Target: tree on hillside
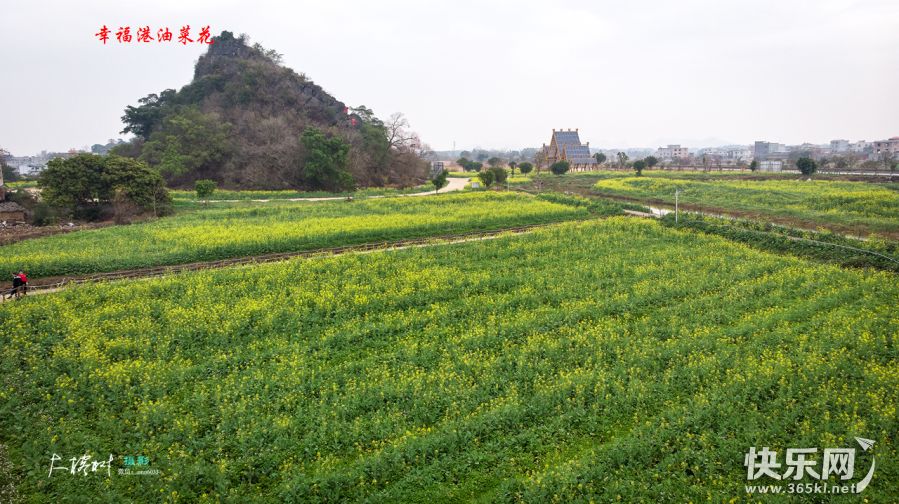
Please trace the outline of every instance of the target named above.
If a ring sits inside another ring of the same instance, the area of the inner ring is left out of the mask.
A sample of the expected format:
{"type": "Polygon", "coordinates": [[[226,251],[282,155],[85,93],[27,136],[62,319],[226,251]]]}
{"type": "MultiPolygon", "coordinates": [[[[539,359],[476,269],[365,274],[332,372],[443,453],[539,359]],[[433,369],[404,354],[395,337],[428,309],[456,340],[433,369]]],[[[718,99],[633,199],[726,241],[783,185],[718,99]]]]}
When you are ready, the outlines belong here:
{"type": "Polygon", "coordinates": [[[202,179],[195,182],[195,190],[198,199],[204,200],[204,204],[208,204],[208,199],[214,192],[216,188],[216,182],[212,180],[206,179],[202,179]]]}
{"type": "Polygon", "coordinates": [[[618,152],[616,156],[617,156],[619,169],[625,169],[629,158],[627,154],[623,152],[618,152]]]}
{"type": "Polygon", "coordinates": [[[814,160],[809,157],[800,157],[796,162],[796,166],[803,175],[810,175],[814,173],[817,169],[817,164],[814,160]]]}
{"type": "MultiPolygon", "coordinates": [[[[373,111],[363,105],[349,110],[351,119],[356,121],[358,133],[361,137],[361,146],[357,139],[355,144],[351,145],[351,153],[353,153],[353,146],[357,147],[355,151],[356,156],[351,156],[354,168],[353,173],[362,172],[366,174],[366,182],[379,185],[388,184],[391,174],[391,148],[387,138],[387,131],[383,121],[376,117],[373,111]]],[[[300,185],[302,181],[294,180],[296,185],[300,185]]]]}
{"type": "Polygon", "coordinates": [[[442,170],[431,179],[431,183],[435,186],[435,193],[438,193],[440,188],[442,188],[446,186],[448,182],[447,181],[448,173],[446,169],[442,170]]]}
{"type": "MultiPolygon", "coordinates": [[[[349,164],[347,170],[354,178],[355,183],[370,185],[402,184],[429,176],[427,159],[432,158],[433,153],[428,145],[422,142],[416,133],[408,130],[409,124],[403,113],[393,113],[387,122],[380,121],[370,109],[361,106],[352,112],[362,123],[358,131],[362,134],[363,140],[361,147],[356,141],[350,144],[349,164]]],[[[332,132],[345,139],[345,135],[332,132]]],[[[349,135],[350,140],[354,135],[349,135]]]]}
{"type": "Polygon", "coordinates": [[[644,159],[646,166],[646,168],[650,169],[654,167],[659,163],[659,159],[654,156],[649,156],[644,159]]]}
{"type": "Polygon", "coordinates": [[[759,168],[759,163],[757,160],[753,159],[749,165],[749,169],[754,172],[755,171],[759,168]]]}
{"type": "Polygon", "coordinates": [[[158,95],[153,92],[145,97],[138,100],[139,106],[126,106],[125,113],[121,118],[126,127],[120,132],[124,134],[131,133],[145,140],[149,139],[152,132],[161,122],[165,114],[165,108],[171,105],[176,94],[175,89],[166,89],[158,95]]]}
{"type": "Polygon", "coordinates": [[[194,107],[184,107],[177,112],[167,116],[144,144],[140,159],[156,169],[165,177],[171,181],[180,181],[185,175],[189,180],[196,177],[211,178],[231,152],[231,143],[229,139],[231,124],[222,122],[216,114],[204,114],[194,107]]]}
{"type": "Polygon", "coordinates": [[[502,163],[502,159],[494,156],[495,157],[490,157],[487,161],[488,165],[492,167],[497,167],[501,165],[502,163]]]}
{"type": "Polygon", "coordinates": [[[408,131],[409,123],[402,113],[397,112],[390,116],[384,125],[385,125],[388,144],[391,149],[409,148],[419,140],[416,134],[408,131]]]}
{"type": "Polygon", "coordinates": [[[252,47],[261,53],[273,63],[279,66],[283,61],[283,54],[279,53],[273,49],[267,49],[257,42],[252,47]]]}
{"type": "Polygon", "coordinates": [[[551,172],[556,175],[563,175],[569,170],[570,166],[569,162],[564,160],[558,161],[553,163],[550,167],[551,172]]]}
{"type": "Polygon", "coordinates": [[[520,173],[525,175],[529,173],[533,170],[534,167],[532,163],[528,162],[523,162],[518,165],[518,166],[520,173]]]}
{"type": "Polygon", "coordinates": [[[430,165],[428,161],[434,154],[430,147],[421,140],[416,132],[408,130],[409,122],[401,112],[395,112],[385,123],[374,117],[374,113],[368,110],[367,117],[363,122],[363,133],[373,139],[363,145],[363,149],[353,149],[351,144],[351,155],[356,158],[374,155],[377,160],[378,176],[373,179],[368,174],[372,171],[366,167],[354,168],[351,173],[356,179],[357,184],[361,182],[378,185],[391,184],[405,184],[413,180],[419,180],[428,175],[430,165]],[[371,133],[365,133],[369,128],[371,133]]]}
{"type": "Polygon", "coordinates": [[[168,212],[171,202],[162,178],[157,172],[141,161],[112,155],[104,156],[89,154],[81,154],[68,158],[57,158],[50,161],[38,180],[42,198],[50,206],[61,210],[77,218],[92,220],[106,218],[114,203],[126,202],[134,207],[137,212],[153,212],[158,215],[168,212]]]}
{"type": "Polygon", "coordinates": [[[644,160],[638,160],[633,163],[633,167],[637,175],[638,176],[642,176],[642,172],[647,166],[647,162],[644,160]]]}
{"type": "Polygon", "coordinates": [[[514,161],[509,161],[508,166],[509,166],[511,171],[511,174],[514,178],[515,172],[515,170],[517,166],[517,163],[514,161]]]}
{"type": "Polygon", "coordinates": [[[607,159],[606,155],[605,154],[601,152],[596,152],[593,156],[597,164],[603,164],[607,159]]]}
{"type": "Polygon", "coordinates": [[[346,169],[349,146],[342,138],[332,135],[328,136],[316,128],[308,126],[300,139],[305,150],[304,163],[302,169],[302,178],[311,188],[333,192],[355,189],[355,182],[350,174],[346,169]]]}

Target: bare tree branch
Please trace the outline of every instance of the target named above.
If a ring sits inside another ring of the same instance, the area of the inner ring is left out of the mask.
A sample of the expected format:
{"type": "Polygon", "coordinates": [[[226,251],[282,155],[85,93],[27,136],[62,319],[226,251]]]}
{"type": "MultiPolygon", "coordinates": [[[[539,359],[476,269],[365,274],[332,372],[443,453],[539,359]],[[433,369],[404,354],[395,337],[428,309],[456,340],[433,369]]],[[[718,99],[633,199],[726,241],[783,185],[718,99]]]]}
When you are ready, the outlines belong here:
{"type": "Polygon", "coordinates": [[[387,132],[387,137],[389,148],[400,150],[414,150],[413,143],[417,140],[417,136],[413,133],[408,132],[409,122],[402,113],[397,112],[391,115],[385,125],[387,132]]]}

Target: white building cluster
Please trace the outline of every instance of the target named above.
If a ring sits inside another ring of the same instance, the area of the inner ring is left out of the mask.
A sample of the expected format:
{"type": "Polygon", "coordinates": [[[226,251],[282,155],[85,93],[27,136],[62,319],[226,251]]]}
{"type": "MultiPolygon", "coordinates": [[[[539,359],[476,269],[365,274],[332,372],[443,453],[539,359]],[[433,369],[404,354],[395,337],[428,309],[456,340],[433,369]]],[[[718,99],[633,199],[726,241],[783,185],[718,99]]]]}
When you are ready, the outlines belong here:
{"type": "Polygon", "coordinates": [[[659,147],[657,150],[655,155],[660,161],[685,160],[689,159],[690,155],[688,148],[677,145],[669,145],[666,147],[659,147]]]}
{"type": "Polygon", "coordinates": [[[818,160],[828,158],[850,158],[850,162],[882,161],[886,159],[899,159],[899,137],[893,137],[889,139],[870,142],[863,140],[855,142],[843,139],[832,140],[827,144],[819,145],[808,143],[792,146],[766,141],[756,141],[752,150],[752,158],[759,163],[759,169],[763,171],[780,171],[787,165],[789,160],[794,160],[799,155],[811,157],[818,160]]]}
{"type": "Polygon", "coordinates": [[[35,176],[40,174],[47,166],[50,160],[60,157],[66,158],[78,153],[74,150],[67,153],[49,152],[43,151],[39,154],[31,156],[7,156],[5,159],[6,164],[18,172],[21,176],[35,176]]]}

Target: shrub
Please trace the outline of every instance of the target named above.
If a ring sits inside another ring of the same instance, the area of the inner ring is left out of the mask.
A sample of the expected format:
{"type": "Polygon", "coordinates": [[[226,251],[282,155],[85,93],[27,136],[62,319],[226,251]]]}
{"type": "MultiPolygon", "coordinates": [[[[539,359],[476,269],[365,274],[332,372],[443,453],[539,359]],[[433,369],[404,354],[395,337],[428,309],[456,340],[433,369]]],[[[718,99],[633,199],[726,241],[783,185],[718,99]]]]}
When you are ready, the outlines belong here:
{"type": "Polygon", "coordinates": [[[212,180],[204,179],[195,181],[195,189],[198,199],[203,199],[205,203],[208,203],[208,199],[214,192],[216,188],[216,182],[212,180]]]}
{"type": "Polygon", "coordinates": [[[435,193],[439,192],[439,189],[445,187],[447,184],[447,180],[448,174],[447,170],[441,170],[441,172],[434,176],[431,181],[435,189],[435,193]]]}
{"type": "Polygon", "coordinates": [[[800,172],[804,175],[810,175],[816,172],[817,168],[817,163],[813,159],[806,157],[801,157],[796,161],[796,165],[800,172]]]}
{"type": "Polygon", "coordinates": [[[502,184],[508,179],[508,172],[504,168],[496,166],[498,167],[491,167],[488,171],[493,172],[494,176],[494,182],[498,184],[502,184]]]}
{"type": "Polygon", "coordinates": [[[556,175],[562,175],[566,173],[570,168],[570,164],[566,161],[557,161],[550,166],[550,171],[556,175]]]}
{"type": "Polygon", "coordinates": [[[643,160],[638,160],[633,163],[633,167],[637,175],[638,176],[642,176],[642,172],[647,166],[647,162],[643,160]]]}
{"type": "Polygon", "coordinates": [[[478,173],[478,178],[485,187],[488,188],[495,182],[495,172],[491,170],[486,170],[478,173]]]}
{"type": "Polygon", "coordinates": [[[32,211],[32,224],[39,226],[45,226],[58,223],[60,219],[59,211],[46,203],[42,202],[37,204],[32,211]]]}

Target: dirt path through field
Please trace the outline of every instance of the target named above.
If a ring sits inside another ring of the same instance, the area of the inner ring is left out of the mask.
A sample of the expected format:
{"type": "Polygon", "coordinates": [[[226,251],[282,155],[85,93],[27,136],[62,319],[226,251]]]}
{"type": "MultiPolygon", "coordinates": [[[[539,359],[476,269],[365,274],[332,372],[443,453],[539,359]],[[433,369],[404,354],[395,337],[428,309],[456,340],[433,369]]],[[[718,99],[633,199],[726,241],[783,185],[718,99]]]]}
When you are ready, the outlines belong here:
{"type": "MultiPolygon", "coordinates": [[[[285,198],[250,199],[246,200],[231,199],[209,200],[209,203],[229,203],[244,202],[248,201],[264,203],[274,201],[310,202],[346,200],[347,196],[334,196],[332,197],[285,198]]],[[[448,185],[440,190],[439,194],[463,190],[469,179],[452,177],[447,179],[448,185]]],[[[435,195],[435,191],[426,191],[424,192],[405,194],[397,194],[366,196],[357,199],[367,199],[397,197],[413,197],[435,195]]]]}

